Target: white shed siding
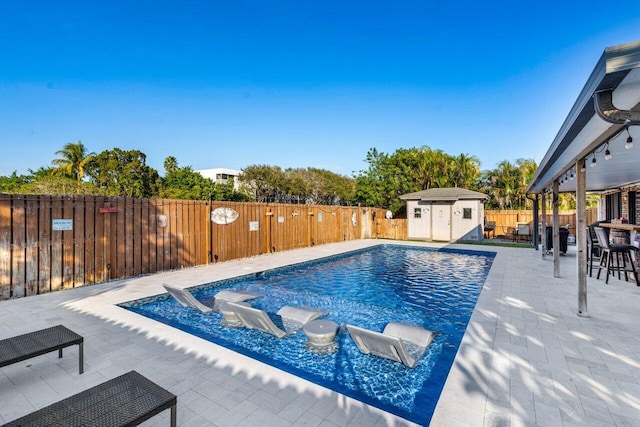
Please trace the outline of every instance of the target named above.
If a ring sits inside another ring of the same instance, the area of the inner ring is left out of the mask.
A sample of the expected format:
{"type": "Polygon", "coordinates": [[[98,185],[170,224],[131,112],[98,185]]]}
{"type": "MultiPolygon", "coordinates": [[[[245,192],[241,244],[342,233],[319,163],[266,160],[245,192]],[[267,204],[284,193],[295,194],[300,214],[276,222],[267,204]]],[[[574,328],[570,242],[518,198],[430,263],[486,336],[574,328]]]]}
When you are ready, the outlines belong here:
{"type": "Polygon", "coordinates": [[[431,203],[414,200],[409,200],[407,204],[408,232],[408,238],[413,239],[431,239],[431,203]],[[416,209],[420,213],[420,218],[416,218],[416,209]]]}
{"type": "Polygon", "coordinates": [[[454,205],[452,217],[452,240],[482,240],[484,218],[483,211],[483,203],[476,200],[459,200],[454,205]],[[464,218],[464,209],[471,209],[471,218],[469,219],[464,218]]]}

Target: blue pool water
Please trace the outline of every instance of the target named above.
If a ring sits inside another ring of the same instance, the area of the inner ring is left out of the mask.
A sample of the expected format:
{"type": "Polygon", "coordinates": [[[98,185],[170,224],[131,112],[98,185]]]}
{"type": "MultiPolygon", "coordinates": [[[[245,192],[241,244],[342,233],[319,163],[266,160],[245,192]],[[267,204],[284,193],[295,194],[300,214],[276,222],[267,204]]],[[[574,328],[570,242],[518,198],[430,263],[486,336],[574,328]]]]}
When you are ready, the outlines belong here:
{"type": "Polygon", "coordinates": [[[325,317],[341,325],[350,324],[381,332],[389,321],[416,324],[437,333],[424,356],[413,370],[401,364],[360,353],[343,326],[336,339],[338,350],[330,354],[319,354],[309,351],[305,345],[307,339],[302,332],[280,339],[255,330],[222,327],[220,313],[206,314],[181,306],[166,294],[120,304],[125,308],[185,331],[415,422],[425,425],[429,422],[480,292],[495,256],[495,252],[485,252],[384,245],[368,249],[190,288],[195,297],[206,303],[221,289],[243,290],[265,295],[251,301],[251,305],[271,313],[286,305],[316,308],[330,313],[325,317]]]}

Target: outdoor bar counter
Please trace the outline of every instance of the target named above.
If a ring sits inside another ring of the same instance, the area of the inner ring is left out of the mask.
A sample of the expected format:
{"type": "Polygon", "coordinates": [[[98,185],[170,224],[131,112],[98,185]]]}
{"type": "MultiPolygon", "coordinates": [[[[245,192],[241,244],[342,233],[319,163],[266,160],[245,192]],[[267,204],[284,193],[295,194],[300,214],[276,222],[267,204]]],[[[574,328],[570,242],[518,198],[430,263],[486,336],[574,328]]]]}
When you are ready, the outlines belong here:
{"type": "Polygon", "coordinates": [[[624,224],[626,223],[620,224],[604,223],[600,223],[599,226],[608,228],[615,229],[630,231],[640,231],[640,225],[632,224],[624,224]]]}
{"type": "Polygon", "coordinates": [[[617,230],[625,232],[629,241],[620,242],[613,239],[614,243],[618,243],[631,244],[638,247],[640,242],[638,239],[640,236],[638,232],[640,231],[640,225],[634,224],[623,223],[619,224],[615,223],[600,223],[599,226],[611,229],[612,230],[617,230]]]}

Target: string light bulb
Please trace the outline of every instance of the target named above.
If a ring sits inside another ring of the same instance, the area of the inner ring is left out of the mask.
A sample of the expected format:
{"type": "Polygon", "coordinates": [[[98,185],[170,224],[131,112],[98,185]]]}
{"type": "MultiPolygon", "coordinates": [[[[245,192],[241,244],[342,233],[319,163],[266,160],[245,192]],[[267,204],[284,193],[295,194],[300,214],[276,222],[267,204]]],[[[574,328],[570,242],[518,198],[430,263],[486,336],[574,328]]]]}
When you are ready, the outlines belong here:
{"type": "Polygon", "coordinates": [[[595,167],[597,163],[595,156],[593,158],[590,166],[593,167],[595,167]]]}
{"type": "Polygon", "coordinates": [[[628,134],[628,137],[626,141],[625,148],[626,149],[631,149],[633,146],[633,139],[630,134],[628,126],[626,129],[628,134]]]}
{"type": "Polygon", "coordinates": [[[608,147],[608,143],[607,146],[605,153],[605,160],[609,160],[613,157],[612,156],[608,147]]]}

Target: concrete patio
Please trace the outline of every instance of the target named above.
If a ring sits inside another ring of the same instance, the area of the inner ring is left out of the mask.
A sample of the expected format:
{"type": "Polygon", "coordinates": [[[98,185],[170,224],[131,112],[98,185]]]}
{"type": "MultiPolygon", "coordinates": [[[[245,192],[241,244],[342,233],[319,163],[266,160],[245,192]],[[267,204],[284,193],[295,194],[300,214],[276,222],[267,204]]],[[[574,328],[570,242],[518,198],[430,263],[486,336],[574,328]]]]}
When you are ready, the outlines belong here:
{"type": "MultiPolygon", "coordinates": [[[[413,425],[402,419],[170,327],[119,308],[113,304],[163,292],[162,282],[191,286],[382,243],[395,242],[370,240],[339,243],[95,285],[49,294],[0,302],[0,339],[61,323],[85,337],[85,374],[79,375],[76,347],[68,348],[61,360],[53,353],[0,369],[0,423],[8,421],[133,369],[178,395],[178,425],[185,426],[299,426],[358,426],[413,425]]],[[[640,289],[633,281],[588,279],[589,318],[578,318],[575,246],[561,260],[561,278],[553,278],[552,257],[542,260],[539,250],[486,246],[449,245],[463,249],[489,250],[498,252],[430,425],[441,426],[640,426],[640,339],[636,329],[640,322],[640,289]]],[[[146,421],[145,425],[168,426],[168,412],[146,421]]]]}

